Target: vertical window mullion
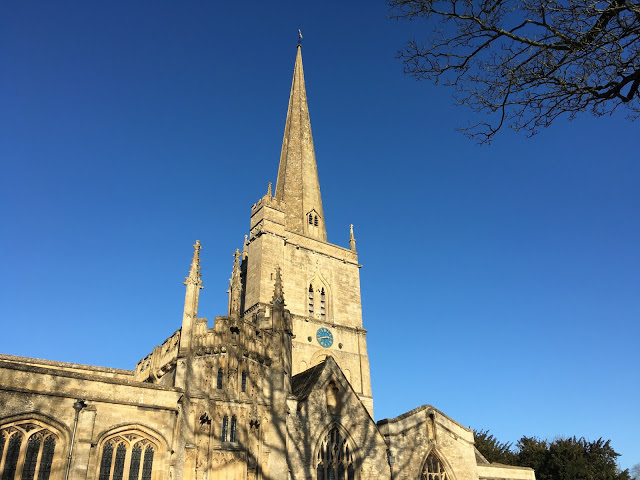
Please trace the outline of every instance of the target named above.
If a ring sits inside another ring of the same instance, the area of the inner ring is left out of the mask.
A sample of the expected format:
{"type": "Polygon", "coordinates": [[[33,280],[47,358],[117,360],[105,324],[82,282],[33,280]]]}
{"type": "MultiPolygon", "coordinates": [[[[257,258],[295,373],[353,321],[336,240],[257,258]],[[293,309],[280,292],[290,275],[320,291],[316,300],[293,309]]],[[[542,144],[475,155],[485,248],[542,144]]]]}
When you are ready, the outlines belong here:
{"type": "Polygon", "coordinates": [[[6,454],[8,447],[9,441],[9,435],[4,432],[0,432],[0,440],[2,440],[2,443],[0,443],[0,473],[3,472],[3,469],[5,461],[6,454]]]}
{"type": "Polygon", "coordinates": [[[132,447],[130,443],[127,447],[125,455],[124,465],[122,479],[124,480],[128,480],[129,476],[131,459],[132,447]]]}
{"type": "Polygon", "coordinates": [[[45,436],[43,436],[39,449],[36,462],[36,466],[34,475],[34,479],[37,479],[39,475],[41,460],[42,460],[42,456],[45,443],[45,436]]]}

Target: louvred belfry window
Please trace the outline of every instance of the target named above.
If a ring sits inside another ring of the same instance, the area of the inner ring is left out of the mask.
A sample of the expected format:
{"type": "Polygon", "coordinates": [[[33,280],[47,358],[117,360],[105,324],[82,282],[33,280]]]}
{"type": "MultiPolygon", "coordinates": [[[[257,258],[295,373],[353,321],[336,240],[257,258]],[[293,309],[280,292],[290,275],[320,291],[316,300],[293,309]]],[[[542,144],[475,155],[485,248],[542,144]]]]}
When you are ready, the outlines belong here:
{"type": "Polygon", "coordinates": [[[355,480],[355,469],[352,450],[346,438],[342,436],[337,427],[333,427],[329,432],[324,439],[317,454],[316,463],[316,480],[355,480]]]}
{"type": "Polygon", "coordinates": [[[152,480],[152,472],[154,456],[158,446],[148,438],[136,432],[125,432],[108,438],[102,445],[98,480],[152,480]]]}
{"type": "Polygon", "coordinates": [[[428,456],[425,463],[421,477],[421,480],[449,480],[450,478],[447,473],[441,461],[437,455],[432,451],[428,456]]]}
{"type": "Polygon", "coordinates": [[[54,458],[56,451],[56,443],[59,443],[59,437],[52,429],[37,421],[21,421],[0,427],[0,480],[14,480],[18,477],[22,480],[48,480],[53,471],[59,470],[60,462],[58,457],[54,458]]]}

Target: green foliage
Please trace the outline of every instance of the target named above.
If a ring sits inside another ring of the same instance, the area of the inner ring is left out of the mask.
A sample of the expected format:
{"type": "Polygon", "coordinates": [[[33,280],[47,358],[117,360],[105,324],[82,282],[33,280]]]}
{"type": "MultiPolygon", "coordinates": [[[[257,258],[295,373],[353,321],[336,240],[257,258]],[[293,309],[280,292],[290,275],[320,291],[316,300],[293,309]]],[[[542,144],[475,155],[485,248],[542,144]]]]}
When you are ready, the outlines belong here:
{"type": "Polygon", "coordinates": [[[517,455],[511,450],[512,443],[501,443],[487,430],[474,431],[475,441],[475,446],[490,463],[500,463],[508,465],[517,465],[517,455]]]}
{"type": "Polygon", "coordinates": [[[517,443],[515,450],[511,448],[511,443],[502,443],[486,430],[475,431],[476,447],[490,462],[529,467],[535,470],[537,480],[633,480],[628,470],[621,471],[617,468],[616,459],[619,455],[611,446],[610,440],[599,439],[594,441],[574,437],[566,438],[557,438],[551,442],[533,437],[523,436],[517,443]]]}

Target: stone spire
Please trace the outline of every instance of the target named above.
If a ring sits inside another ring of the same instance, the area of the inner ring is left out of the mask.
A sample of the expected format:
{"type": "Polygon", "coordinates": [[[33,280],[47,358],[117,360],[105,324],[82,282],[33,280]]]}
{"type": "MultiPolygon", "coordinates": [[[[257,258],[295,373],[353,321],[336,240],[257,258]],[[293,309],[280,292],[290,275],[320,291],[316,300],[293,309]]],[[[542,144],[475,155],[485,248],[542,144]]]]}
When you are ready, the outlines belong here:
{"type": "Polygon", "coordinates": [[[314,149],[306,94],[300,45],[298,45],[284,134],[275,193],[275,198],[285,202],[285,227],[290,231],[326,241],[326,231],[314,149]]]}
{"type": "Polygon", "coordinates": [[[184,352],[188,351],[191,347],[192,330],[198,315],[199,293],[203,287],[201,278],[200,267],[200,261],[199,254],[202,247],[198,239],[193,246],[194,251],[189,274],[183,283],[186,285],[185,302],[184,306],[180,350],[184,352]]]}

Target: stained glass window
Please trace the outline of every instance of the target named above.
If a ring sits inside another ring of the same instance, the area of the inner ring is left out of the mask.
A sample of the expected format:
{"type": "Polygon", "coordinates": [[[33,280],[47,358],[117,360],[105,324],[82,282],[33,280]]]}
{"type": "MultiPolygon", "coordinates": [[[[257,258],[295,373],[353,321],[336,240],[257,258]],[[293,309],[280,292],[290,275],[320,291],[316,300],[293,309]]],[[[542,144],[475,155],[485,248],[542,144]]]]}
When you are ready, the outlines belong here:
{"type": "Polygon", "coordinates": [[[421,480],[450,480],[439,457],[432,451],[428,456],[425,462],[422,473],[421,480]]]}
{"type": "Polygon", "coordinates": [[[120,443],[117,448],[115,458],[113,469],[112,480],[122,480],[124,473],[125,460],[127,448],[124,443],[120,443]]]}
{"type": "Polygon", "coordinates": [[[153,468],[152,467],[154,455],[154,446],[149,439],[145,438],[139,433],[134,431],[112,437],[104,444],[100,466],[99,476],[99,480],[123,480],[124,475],[128,470],[128,475],[126,480],[151,480],[153,468]]]}
{"type": "Polygon", "coordinates": [[[221,439],[222,443],[227,441],[228,433],[228,417],[226,414],[223,418],[222,426],[221,439]]]}
{"type": "Polygon", "coordinates": [[[99,480],[109,480],[111,471],[112,458],[113,454],[113,447],[110,441],[104,444],[103,449],[99,475],[99,480]]]}
{"type": "Polygon", "coordinates": [[[348,480],[355,480],[355,469],[352,451],[353,449],[349,447],[348,440],[342,435],[337,427],[333,427],[325,437],[321,445],[317,457],[316,480],[345,480],[345,472],[347,475],[348,480]]]}
{"type": "Polygon", "coordinates": [[[236,429],[237,419],[235,415],[233,415],[231,421],[230,438],[230,442],[236,442],[236,429]]]}
{"type": "Polygon", "coordinates": [[[142,476],[142,480],[151,480],[152,468],[153,459],[154,455],[154,449],[150,444],[145,451],[143,467],[142,476]]]}
{"type": "Polygon", "coordinates": [[[142,447],[138,444],[133,447],[131,457],[130,469],[129,474],[129,480],[137,480],[138,478],[140,467],[142,452],[142,447]]]}
{"type": "Polygon", "coordinates": [[[27,448],[26,455],[23,467],[22,480],[33,480],[36,472],[38,456],[40,450],[41,442],[41,438],[37,435],[32,435],[29,439],[27,444],[27,448]]]}
{"type": "Polygon", "coordinates": [[[45,439],[43,446],[40,467],[38,474],[38,480],[48,480],[50,475],[53,460],[56,441],[54,436],[50,436],[45,439]]]}
{"type": "Polygon", "coordinates": [[[15,432],[11,437],[8,443],[5,460],[4,469],[2,473],[2,480],[13,480],[16,472],[21,443],[22,443],[22,436],[19,432],[15,432]]]}

